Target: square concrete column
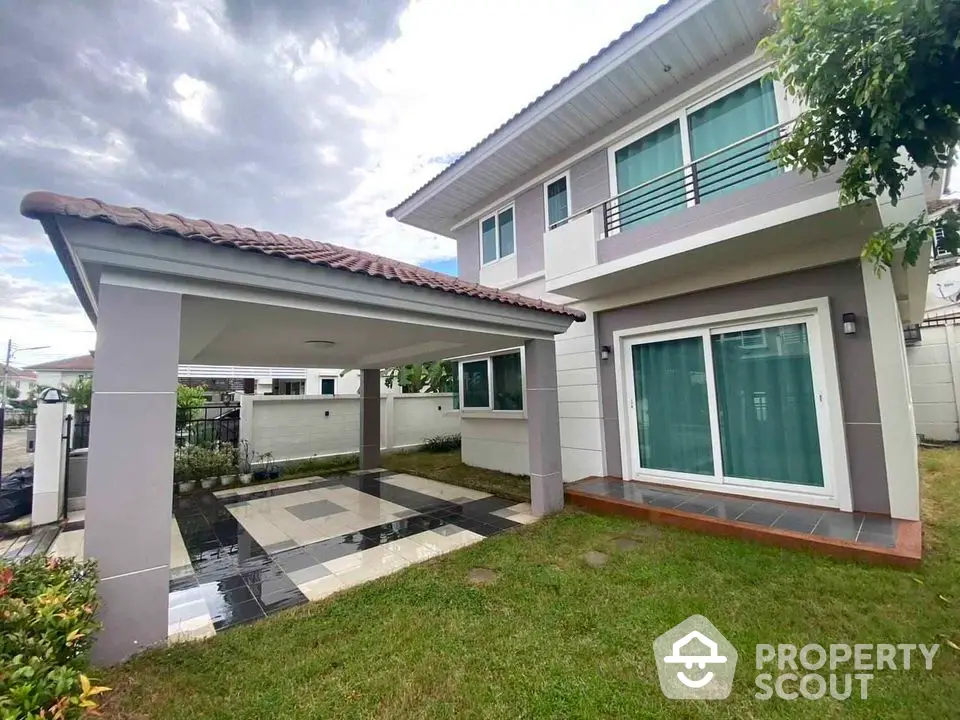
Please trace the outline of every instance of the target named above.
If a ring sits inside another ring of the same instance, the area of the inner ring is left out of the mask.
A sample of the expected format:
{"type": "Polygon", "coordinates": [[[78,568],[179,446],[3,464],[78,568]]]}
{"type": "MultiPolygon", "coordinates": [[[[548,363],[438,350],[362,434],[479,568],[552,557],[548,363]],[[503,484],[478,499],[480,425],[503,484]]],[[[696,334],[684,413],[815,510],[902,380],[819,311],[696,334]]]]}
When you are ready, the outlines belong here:
{"type": "Polygon", "coordinates": [[[365,470],[379,468],[381,462],[380,451],[381,447],[380,388],[380,369],[362,369],[360,380],[360,436],[359,459],[360,469],[365,470]]]}
{"type": "Polygon", "coordinates": [[[114,664],[147,647],[167,641],[172,488],[177,372],[179,355],[181,295],[101,283],[100,288],[88,462],[88,476],[84,543],[86,556],[98,560],[101,629],[92,657],[97,664],[114,664]]]}
{"type": "Polygon", "coordinates": [[[525,343],[525,361],[528,438],[532,511],[534,515],[541,516],[561,510],[564,502],[561,466],[559,413],[555,345],[554,340],[530,340],[525,343]]]}

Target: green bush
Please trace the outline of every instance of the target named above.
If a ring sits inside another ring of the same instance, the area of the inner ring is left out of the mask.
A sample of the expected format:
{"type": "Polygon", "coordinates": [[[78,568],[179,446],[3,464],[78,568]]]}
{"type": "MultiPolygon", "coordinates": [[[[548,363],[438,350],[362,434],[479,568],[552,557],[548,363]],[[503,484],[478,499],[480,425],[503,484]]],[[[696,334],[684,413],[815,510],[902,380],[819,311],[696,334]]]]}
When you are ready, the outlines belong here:
{"type": "Polygon", "coordinates": [[[461,448],[461,437],[458,433],[448,435],[439,435],[424,439],[422,449],[428,452],[444,452],[461,448]]]}
{"type": "Polygon", "coordinates": [[[86,674],[89,652],[99,624],[95,619],[97,605],[95,564],[91,561],[79,561],[36,556],[14,564],[0,562],[0,716],[3,720],[45,718],[59,718],[66,720],[83,717],[97,706],[96,698],[110,688],[92,686],[86,674]]]}

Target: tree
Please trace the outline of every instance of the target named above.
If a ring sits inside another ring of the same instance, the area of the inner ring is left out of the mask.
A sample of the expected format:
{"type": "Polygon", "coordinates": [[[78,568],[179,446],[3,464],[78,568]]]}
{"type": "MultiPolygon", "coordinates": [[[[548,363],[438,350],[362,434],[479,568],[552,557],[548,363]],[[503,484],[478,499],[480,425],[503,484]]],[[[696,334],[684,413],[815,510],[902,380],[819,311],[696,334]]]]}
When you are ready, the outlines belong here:
{"type": "MultiPolygon", "coordinates": [[[[781,164],[817,175],[845,162],[839,180],[841,205],[849,205],[887,193],[894,205],[900,200],[905,182],[921,168],[931,168],[935,178],[952,166],[960,132],[960,0],[778,0],[775,10],[779,20],[778,29],[761,43],[761,48],[774,63],[773,74],[808,108],[798,118],[791,134],[772,153],[781,164]]],[[[895,251],[902,248],[904,264],[915,264],[922,244],[932,239],[935,229],[943,229],[942,247],[955,252],[960,244],[960,218],[952,211],[932,221],[925,213],[908,223],[891,224],[869,238],[862,253],[880,269],[891,266],[895,251]]]]}
{"type": "Polygon", "coordinates": [[[178,423],[187,421],[193,418],[196,410],[204,406],[206,399],[205,395],[206,387],[202,385],[195,387],[178,384],[177,389],[177,419],[178,423]]]}
{"type": "Polygon", "coordinates": [[[15,400],[19,398],[19,390],[12,384],[8,383],[4,389],[4,393],[5,399],[11,400],[15,400]]]}
{"type": "Polygon", "coordinates": [[[90,408],[92,396],[92,379],[88,376],[80,376],[70,385],[62,384],[61,392],[67,402],[71,403],[78,409],[90,408]]]}
{"type": "Polygon", "coordinates": [[[403,393],[414,393],[427,392],[436,393],[453,391],[453,367],[450,361],[420,363],[397,367],[389,368],[384,378],[384,382],[387,388],[392,388],[396,382],[403,393]]]}

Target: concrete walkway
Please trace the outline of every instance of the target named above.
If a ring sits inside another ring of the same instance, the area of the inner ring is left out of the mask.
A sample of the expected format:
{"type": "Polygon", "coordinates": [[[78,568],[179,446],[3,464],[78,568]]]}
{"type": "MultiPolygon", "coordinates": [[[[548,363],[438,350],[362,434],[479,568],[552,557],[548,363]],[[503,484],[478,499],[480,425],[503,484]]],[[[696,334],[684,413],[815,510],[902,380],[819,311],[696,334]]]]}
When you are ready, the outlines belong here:
{"type": "Polygon", "coordinates": [[[27,432],[26,428],[8,428],[4,431],[2,468],[0,468],[0,474],[5,475],[20,467],[33,466],[33,455],[27,452],[26,436],[27,432]]]}

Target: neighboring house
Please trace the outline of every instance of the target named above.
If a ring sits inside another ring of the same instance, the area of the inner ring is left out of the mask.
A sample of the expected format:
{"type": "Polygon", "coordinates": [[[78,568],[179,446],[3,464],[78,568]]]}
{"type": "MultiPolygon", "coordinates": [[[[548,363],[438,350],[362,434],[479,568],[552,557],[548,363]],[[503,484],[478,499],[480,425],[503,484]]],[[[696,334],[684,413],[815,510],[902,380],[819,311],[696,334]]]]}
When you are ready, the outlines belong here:
{"type": "MultiPolygon", "coordinates": [[[[564,481],[605,474],[667,485],[916,519],[919,515],[917,447],[901,324],[921,321],[930,254],[926,246],[915,268],[897,262],[880,275],[859,257],[866,238],[886,225],[914,217],[924,209],[926,188],[917,174],[895,208],[884,198],[860,207],[838,207],[837,171],[815,178],[781,169],[768,159],[768,152],[799,112],[798,102],[767,77],[768,66],[755,49],[774,21],[762,0],[674,1],[666,3],[532,102],[387,214],[404,223],[457,240],[459,278],[584,310],[588,318],[557,338],[556,357],[564,481]]],[[[506,347],[498,354],[458,358],[464,461],[518,473],[528,472],[528,445],[544,439],[527,435],[525,358],[521,349],[506,347]]]]}
{"type": "MultiPolygon", "coordinates": [[[[12,399],[20,400],[26,398],[37,383],[37,378],[35,373],[29,370],[17,368],[13,366],[9,366],[6,370],[7,386],[17,390],[18,396],[12,399]]],[[[0,366],[0,378],[4,373],[4,368],[0,366]]],[[[1,400],[6,400],[5,395],[1,400]]]]}
{"type": "MultiPolygon", "coordinates": [[[[357,394],[359,386],[360,370],[256,367],[197,365],[179,365],[178,378],[187,385],[203,385],[210,391],[209,398],[218,402],[227,393],[240,393],[286,395],[334,395],[357,394]]],[[[92,376],[94,365],[93,353],[32,366],[28,368],[36,373],[35,382],[42,387],[59,387],[72,384],[82,376],[92,376]]],[[[391,392],[383,386],[382,391],[386,393],[391,392]]]]}
{"type": "MultiPolygon", "coordinates": [[[[909,326],[905,331],[909,372],[918,434],[930,440],[960,442],[960,331],[957,327],[960,321],[960,259],[934,244],[926,303],[926,312],[922,322],[909,326]]],[[[927,201],[929,216],[935,218],[950,210],[956,210],[960,200],[949,197],[927,201]]]]}
{"type": "Polygon", "coordinates": [[[82,355],[30,366],[28,368],[36,373],[37,385],[41,387],[52,387],[57,388],[74,384],[79,378],[92,375],[94,367],[94,359],[92,353],[82,355]]]}

